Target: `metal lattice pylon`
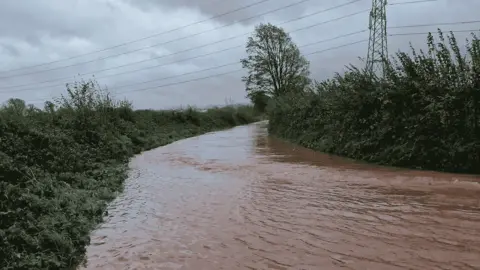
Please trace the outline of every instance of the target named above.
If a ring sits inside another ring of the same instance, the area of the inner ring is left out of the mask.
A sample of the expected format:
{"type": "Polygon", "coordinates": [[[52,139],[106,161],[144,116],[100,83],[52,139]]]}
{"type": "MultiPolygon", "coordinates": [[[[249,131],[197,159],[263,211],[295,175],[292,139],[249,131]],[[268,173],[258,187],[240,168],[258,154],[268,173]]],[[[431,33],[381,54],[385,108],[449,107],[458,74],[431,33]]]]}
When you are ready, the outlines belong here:
{"type": "Polygon", "coordinates": [[[386,26],[387,28],[386,10],[387,0],[372,0],[372,7],[370,12],[369,27],[370,32],[366,67],[367,71],[371,73],[381,77],[385,74],[386,62],[388,58],[387,43],[387,35],[386,26]]]}

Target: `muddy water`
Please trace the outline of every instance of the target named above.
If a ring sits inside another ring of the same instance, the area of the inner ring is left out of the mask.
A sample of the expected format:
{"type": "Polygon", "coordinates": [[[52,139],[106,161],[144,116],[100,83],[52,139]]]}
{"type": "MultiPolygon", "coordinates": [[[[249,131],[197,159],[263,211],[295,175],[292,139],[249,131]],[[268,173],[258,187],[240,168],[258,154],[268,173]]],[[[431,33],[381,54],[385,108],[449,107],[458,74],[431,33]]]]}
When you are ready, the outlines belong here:
{"type": "Polygon", "coordinates": [[[88,249],[88,269],[374,269],[480,269],[480,183],[480,179],[474,177],[394,169],[362,164],[310,151],[267,137],[264,124],[255,124],[184,140],[137,156],[131,163],[132,171],[124,193],[110,206],[108,219],[92,236],[92,244],[88,249]]]}

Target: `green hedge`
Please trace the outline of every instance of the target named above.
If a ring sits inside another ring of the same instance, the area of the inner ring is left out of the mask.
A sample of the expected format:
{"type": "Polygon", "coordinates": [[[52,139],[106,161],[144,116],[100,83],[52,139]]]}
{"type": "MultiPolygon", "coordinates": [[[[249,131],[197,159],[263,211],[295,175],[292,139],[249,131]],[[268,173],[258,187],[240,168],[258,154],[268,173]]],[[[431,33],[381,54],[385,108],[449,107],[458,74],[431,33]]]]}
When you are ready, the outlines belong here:
{"type": "Polygon", "coordinates": [[[167,144],[177,140],[212,131],[249,123],[257,120],[250,106],[213,108],[203,112],[194,109],[161,111],[145,110],[132,110],[130,104],[123,102],[115,102],[89,82],[82,82],[69,89],[69,95],[60,99],[55,103],[46,103],[45,109],[41,110],[28,106],[21,100],[11,99],[0,111],[0,269],[75,269],[84,259],[86,248],[90,241],[89,233],[102,219],[107,205],[122,189],[122,185],[127,176],[127,163],[131,156],[142,151],[167,144]]]}
{"type": "Polygon", "coordinates": [[[269,129],[272,134],[293,141],[310,148],[370,162],[396,166],[444,171],[472,173],[480,173],[480,43],[476,36],[469,40],[463,53],[459,47],[452,33],[446,37],[439,31],[440,42],[435,42],[432,35],[428,35],[428,52],[418,52],[412,48],[410,53],[399,52],[390,62],[384,79],[380,80],[361,70],[351,67],[347,73],[321,83],[317,84],[314,90],[277,98],[269,106],[269,129]]]}

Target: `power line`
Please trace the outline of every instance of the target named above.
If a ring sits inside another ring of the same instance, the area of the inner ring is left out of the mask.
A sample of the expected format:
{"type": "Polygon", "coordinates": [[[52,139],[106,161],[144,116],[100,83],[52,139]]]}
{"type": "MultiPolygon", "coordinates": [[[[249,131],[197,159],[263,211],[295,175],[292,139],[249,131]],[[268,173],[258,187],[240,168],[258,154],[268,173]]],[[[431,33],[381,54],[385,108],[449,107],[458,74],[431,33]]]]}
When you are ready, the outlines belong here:
{"type": "MultiPolygon", "coordinates": [[[[239,45],[212,52],[189,58],[177,61],[170,62],[148,67],[138,69],[130,71],[123,72],[97,77],[98,78],[104,78],[122,75],[150,69],[164,66],[175,63],[187,61],[215,54],[226,51],[243,47],[243,45],[239,45]]],[[[357,15],[368,11],[368,9],[360,11],[325,21],[299,28],[288,32],[291,33],[308,29],[317,26],[325,24],[343,19],[357,15]]],[[[0,88],[1,89],[8,89],[27,86],[31,86],[35,85],[34,89],[38,89],[38,84],[54,82],[61,81],[72,78],[69,76],[67,77],[63,77],[40,82],[26,84],[20,85],[9,86],[0,88]]],[[[118,68],[135,64],[137,63],[131,63],[123,65],[95,71],[83,73],[79,74],[79,76],[89,75],[118,68]]],[[[316,12],[287,21],[280,24],[280,25],[301,19],[303,19],[309,16],[315,15],[328,10],[322,10],[316,12]]],[[[157,57],[152,59],[148,59],[147,61],[156,60],[165,57],[174,55],[179,53],[193,50],[196,48],[192,48],[183,51],[157,57]]],[[[241,36],[246,35],[253,33],[252,31],[247,33],[241,35],[241,36]]],[[[144,60],[139,62],[145,62],[144,60]]],[[[202,45],[201,47],[206,45],[202,45]]],[[[215,44],[216,42],[212,43],[215,44]]]]}
{"type": "MultiPolygon", "coordinates": [[[[91,60],[54,68],[13,75],[0,77],[0,79],[4,79],[29,75],[62,69],[77,66],[124,55],[155,47],[163,45],[213,31],[237,24],[237,23],[247,21],[256,18],[304,3],[311,0],[302,0],[300,1],[253,16],[228,24],[224,25],[183,37],[160,43],[152,44],[152,45],[129,51],[113,55],[98,58],[91,60]]],[[[142,40],[181,29],[216,18],[244,9],[254,6],[270,0],[263,0],[216,16],[197,22],[184,26],[173,29],[157,34],[133,41],[121,44],[101,50],[54,61],[38,65],[0,72],[0,74],[8,72],[36,67],[68,60],[95,53],[119,47],[142,40]]],[[[327,9],[300,17],[293,20],[287,21],[282,24],[305,18],[321,13],[332,10],[358,2],[363,0],[354,0],[349,2],[327,9]]],[[[409,4],[415,3],[437,1],[439,0],[420,0],[418,1],[402,2],[390,4],[392,5],[409,4]]],[[[248,34],[247,33],[239,36],[241,36],[248,34]]],[[[236,38],[233,37],[229,39],[236,38]]],[[[143,61],[148,61],[148,59],[143,61]]]]}
{"type": "Polygon", "coordinates": [[[184,76],[198,73],[217,69],[225,67],[239,64],[239,60],[234,62],[230,62],[226,64],[216,66],[204,69],[194,71],[180,74],[161,78],[152,80],[145,81],[137,83],[128,84],[117,86],[115,86],[115,89],[117,89],[134,86],[153,82],[166,80],[170,79],[184,76]]]}
{"type": "MultiPolygon", "coordinates": [[[[3,73],[32,68],[60,62],[69,60],[101,52],[131,44],[148,39],[183,29],[192,26],[222,17],[260,4],[270,1],[272,0],[261,0],[251,4],[213,16],[205,19],[182,26],[165,31],[138,39],[126,42],[116,45],[102,49],[66,58],[44,63],[40,64],[23,67],[4,71],[1,71],[0,74],[3,73]]],[[[303,2],[310,1],[308,0],[302,1],[303,2]]],[[[214,1],[215,3],[220,1],[214,1]]]]}
{"type": "MultiPolygon", "coordinates": [[[[149,87],[138,89],[125,91],[116,93],[117,94],[123,94],[127,93],[143,91],[160,88],[197,81],[216,77],[234,73],[242,71],[244,69],[236,69],[236,70],[225,72],[226,73],[215,74],[207,76],[184,81],[166,84],[157,86],[149,87]]],[[[322,53],[333,50],[357,44],[363,43],[368,41],[368,39],[361,40],[333,47],[304,54],[306,56],[322,53]]],[[[235,64],[234,62],[226,64],[205,69],[198,71],[191,72],[173,76],[160,79],[159,80],[162,80],[170,78],[179,77],[184,75],[188,75],[205,71],[219,68],[235,64]]],[[[417,32],[413,33],[409,33],[391,34],[391,36],[404,35],[409,35],[428,34],[428,32],[417,32]]],[[[157,80],[153,80],[134,84],[121,86],[116,88],[124,88],[124,87],[137,85],[155,81],[159,81],[157,80]]],[[[454,30],[451,32],[469,32],[476,31],[478,30],[454,30]]],[[[366,31],[366,30],[356,32],[352,32],[351,34],[358,33],[366,31]]],[[[307,46],[313,44],[308,44],[300,46],[301,47],[307,46]]],[[[331,39],[336,39],[342,36],[339,36],[331,39]]],[[[327,41],[328,40],[323,40],[319,42],[327,41]]],[[[46,99],[40,101],[46,101],[46,99]]]]}
{"type": "MultiPolygon", "coordinates": [[[[216,44],[250,34],[253,32],[249,32],[243,34],[209,43],[195,47],[165,55],[149,59],[143,60],[109,68],[103,69],[81,74],[78,76],[88,75],[124,67],[136,64],[154,60],[186,52],[216,44]]],[[[387,27],[390,29],[399,28],[406,28],[419,27],[439,25],[444,25],[467,24],[480,22],[480,21],[472,21],[450,22],[430,24],[425,24],[407,25],[387,27]]],[[[42,83],[46,83],[60,81],[71,78],[69,76],[56,79],[40,82],[21,85],[9,86],[1,88],[0,89],[8,89],[27,86],[35,85],[35,89],[39,89],[38,84],[42,83]]],[[[302,30],[316,26],[333,21],[345,18],[365,12],[366,10],[355,13],[350,14],[330,20],[311,25],[304,28],[297,29],[290,32],[302,30]]],[[[281,23],[283,24],[302,19],[313,14],[317,14],[320,12],[325,12],[322,10],[314,13],[303,16],[281,23]]],[[[128,74],[129,71],[105,76],[98,77],[102,78],[128,74]]],[[[137,71],[159,67],[170,64],[176,63],[178,62],[170,62],[170,63],[145,68],[137,71]]],[[[201,55],[200,57],[211,55],[217,53],[224,52],[225,50],[220,50],[221,51],[216,51],[206,55],[201,55]]],[[[178,61],[181,62],[198,58],[198,57],[195,57],[187,59],[178,61]]],[[[40,88],[56,86],[60,84],[57,84],[40,87],[40,88]]],[[[236,47],[227,48],[227,50],[239,48],[241,46],[234,46],[236,47]]],[[[17,90],[19,91],[31,90],[30,88],[25,89],[17,90]]],[[[0,93],[11,92],[9,91],[2,91],[0,93]]],[[[431,1],[438,1],[436,0],[428,0],[431,1]]],[[[407,3],[406,1],[401,3],[407,3]]],[[[135,73],[137,70],[134,70],[135,73]]]]}
{"type": "Polygon", "coordinates": [[[198,81],[211,78],[216,78],[216,77],[243,71],[243,68],[239,68],[241,69],[236,69],[232,71],[227,72],[218,74],[215,74],[203,77],[193,79],[179,82],[172,83],[161,85],[150,87],[120,92],[116,94],[121,94],[135,92],[139,92],[144,91],[171,86],[173,86],[190,82],[198,81]]]}
{"type": "MultiPolygon", "coordinates": [[[[401,33],[389,34],[389,36],[397,36],[414,35],[426,35],[430,33],[431,33],[431,31],[429,32],[417,32],[401,33]]],[[[464,32],[473,32],[480,31],[480,29],[476,29],[474,30],[454,30],[444,31],[447,32],[461,33],[464,32]]]]}
{"type": "MultiPolygon", "coordinates": [[[[134,86],[138,85],[143,84],[170,79],[187,75],[189,75],[202,72],[216,69],[228,66],[239,64],[239,61],[236,61],[225,64],[195,71],[180,74],[167,77],[165,77],[157,79],[145,81],[139,83],[135,83],[118,86],[115,86],[115,89],[117,89],[134,86]]],[[[366,30],[359,30],[361,31],[350,32],[352,33],[337,36],[332,38],[322,40],[298,46],[298,48],[301,48],[319,44],[322,43],[335,40],[346,37],[361,33],[366,32],[366,30]]]]}
{"type": "MultiPolygon", "coordinates": [[[[195,59],[201,58],[207,56],[213,55],[227,51],[243,47],[243,45],[239,45],[230,47],[219,50],[212,52],[199,55],[180,60],[174,61],[169,62],[143,68],[113,74],[102,76],[96,78],[105,78],[123,75],[151,69],[165,66],[178,63],[189,61],[195,59]]],[[[32,83],[21,85],[10,86],[1,88],[0,89],[7,89],[26,86],[33,86],[38,84],[54,82],[62,81],[66,79],[70,79],[71,76],[49,80],[40,82],[32,83]]],[[[81,76],[95,74],[98,72],[96,71],[92,72],[78,74],[78,76],[81,76]]],[[[33,87],[37,89],[40,87],[33,87]]],[[[49,85],[44,87],[50,87],[49,85]]],[[[4,91],[0,92],[0,93],[4,93],[4,91]]]]}
{"type": "MultiPolygon", "coordinates": [[[[221,52],[237,48],[243,47],[243,45],[237,45],[239,46],[230,47],[222,50],[209,53],[185,59],[179,61],[175,61],[162,64],[150,67],[129,71],[104,76],[96,77],[98,79],[110,77],[127,74],[133,73],[138,71],[142,71],[146,69],[154,68],[168,65],[186,61],[211,55],[215,55],[221,52]]],[[[314,42],[299,46],[299,48],[318,44],[350,36],[364,32],[367,30],[360,30],[346,34],[340,35],[335,37],[314,42]]],[[[0,92],[1,93],[16,92],[20,92],[41,89],[47,87],[58,86],[65,85],[63,84],[55,84],[57,85],[52,85],[41,87],[35,87],[17,90],[9,91],[4,91],[0,92]]],[[[290,33],[308,28],[311,26],[308,26],[303,28],[292,31],[290,33]]],[[[234,63],[238,63],[238,61],[234,63]]]]}
{"type": "MultiPolygon", "coordinates": [[[[170,79],[183,76],[197,73],[216,69],[228,66],[239,64],[239,61],[235,61],[229,63],[204,69],[199,70],[181,74],[152,80],[129,84],[125,85],[117,86],[114,88],[117,89],[134,86],[137,85],[149,83],[157,81],[162,81],[168,79],[170,79]]],[[[326,42],[331,41],[345,37],[361,33],[366,32],[366,30],[360,30],[362,31],[358,31],[347,34],[342,35],[331,38],[318,41],[298,46],[298,48],[301,48],[309,46],[315,45],[326,42]]],[[[308,55],[310,54],[305,54],[308,55]]]]}
{"type": "Polygon", "coordinates": [[[475,20],[473,21],[469,21],[453,22],[435,23],[425,24],[407,25],[400,26],[396,26],[386,27],[389,29],[402,28],[406,28],[423,27],[430,26],[449,25],[456,25],[465,24],[480,23],[480,20],[475,20]]]}
{"type": "MultiPolygon", "coordinates": [[[[207,76],[184,81],[166,84],[138,89],[120,92],[116,93],[117,94],[122,94],[134,92],[139,92],[144,91],[172,86],[192,82],[208,79],[226,75],[242,71],[245,69],[241,68],[235,70],[217,74],[215,74],[207,76]]],[[[305,55],[305,56],[322,53],[336,49],[345,47],[368,41],[366,39],[358,41],[348,43],[343,45],[331,47],[326,49],[316,51],[306,54],[305,55]]],[[[37,100],[40,101],[47,101],[47,99],[42,99],[44,100],[37,100]]]]}
{"type": "MultiPolygon", "coordinates": [[[[156,86],[138,89],[128,91],[124,91],[116,94],[122,94],[126,93],[143,91],[160,88],[180,84],[182,84],[186,82],[196,81],[209,78],[213,78],[214,77],[232,73],[237,72],[243,71],[244,69],[242,68],[240,69],[236,69],[236,70],[225,73],[212,75],[200,78],[196,78],[196,79],[179,82],[167,84],[156,86]]],[[[345,47],[353,45],[364,42],[366,42],[366,40],[359,40],[361,41],[351,42],[343,45],[331,47],[326,49],[316,51],[306,54],[305,55],[305,56],[322,53],[336,49],[345,47]]]]}
{"type": "MultiPolygon", "coordinates": [[[[144,60],[123,65],[95,71],[79,74],[82,75],[88,75],[101,72],[115,69],[136,64],[145,62],[155,60],[169,56],[175,55],[181,53],[191,51],[202,47],[206,47],[208,45],[218,44],[218,43],[254,33],[254,31],[246,33],[222,40],[197,47],[174,53],[144,60]]],[[[339,17],[329,20],[314,24],[304,27],[289,31],[289,33],[295,32],[307,29],[339,20],[348,18],[365,12],[369,10],[364,10],[356,12],[343,16],[339,17]]],[[[282,25],[303,19],[341,7],[345,6],[346,4],[341,4],[343,5],[336,6],[332,8],[321,10],[316,12],[283,22],[277,25],[282,25]]],[[[360,0],[356,0],[348,3],[347,4],[351,4],[360,0]]],[[[243,44],[238,46],[232,47],[231,48],[243,47],[243,44]]]]}
{"type": "MultiPolygon", "coordinates": [[[[188,80],[172,83],[155,86],[132,90],[125,91],[116,93],[117,94],[123,94],[127,93],[144,91],[172,86],[192,82],[213,78],[242,71],[244,69],[238,69],[226,72],[207,76],[188,80]]],[[[305,56],[322,53],[325,52],[357,44],[362,43],[368,41],[368,39],[364,39],[358,41],[332,47],[326,49],[320,50],[305,54],[305,56]]],[[[393,36],[400,35],[409,35],[428,34],[428,32],[423,32],[419,33],[408,33],[392,34],[393,36]]],[[[213,67],[199,71],[195,72],[188,73],[191,74],[203,71],[212,70],[216,68],[220,68],[222,66],[216,66],[218,67],[213,67]]],[[[469,32],[476,31],[478,30],[455,30],[451,32],[469,32]]],[[[40,102],[46,101],[50,99],[43,99],[36,101],[40,102]]],[[[221,65],[226,66],[233,64],[233,63],[221,65]]],[[[34,101],[30,101],[29,103],[36,102],[34,101]]],[[[180,77],[178,76],[171,76],[174,77],[180,77]]],[[[186,73],[182,75],[187,75],[186,73]]],[[[302,45],[305,46],[307,45],[302,45]]]]}
{"type": "MultiPolygon", "coordinates": [[[[140,69],[113,74],[104,76],[97,77],[98,79],[111,77],[128,74],[149,69],[165,66],[172,64],[183,62],[203,57],[238,48],[242,47],[244,45],[237,45],[239,46],[230,47],[222,50],[218,50],[210,53],[204,54],[189,58],[170,62],[158,65],[140,69]]],[[[40,89],[48,87],[63,86],[64,84],[47,85],[47,86],[38,87],[36,83],[30,84],[36,86],[17,90],[9,91],[1,91],[0,93],[21,92],[40,89]]],[[[304,45],[298,47],[309,46],[345,37],[367,31],[366,30],[362,30],[324,40],[319,41],[304,45]]],[[[301,30],[302,30],[331,21],[329,20],[290,31],[289,33],[295,32],[301,30]]],[[[405,25],[401,26],[395,26],[391,28],[407,28],[419,26],[429,26],[427,25],[405,25]]],[[[402,33],[398,34],[394,34],[389,36],[402,35],[412,35],[412,33],[407,33],[403,34],[402,33]]],[[[144,83],[166,79],[171,78],[169,77],[161,79],[157,79],[145,82],[144,83]]],[[[90,73],[81,74],[79,75],[84,75],[93,74],[94,72],[90,73]]],[[[465,30],[464,32],[476,31],[474,30],[465,30]]],[[[467,22],[457,22],[457,24],[462,24],[467,22]]],[[[420,34],[428,34],[428,32],[421,32],[420,34]]],[[[333,19],[334,20],[345,17],[345,16],[333,19]]],[[[133,84],[122,86],[123,87],[130,86],[133,84]]],[[[456,24],[454,23],[445,23],[448,24],[456,24]]],[[[435,25],[434,23],[430,25],[435,25]]],[[[136,85],[135,83],[132,85],[136,85]]]]}
{"type": "MultiPolygon", "coordinates": [[[[429,26],[436,25],[441,25],[443,24],[427,24],[425,25],[416,25],[400,26],[388,27],[390,28],[394,28],[413,27],[429,26]]],[[[459,22],[445,23],[444,25],[461,24],[478,22],[480,21],[470,21],[468,22],[459,22]]],[[[398,35],[404,35],[427,34],[425,33],[402,33],[400,34],[393,34],[393,36],[398,35]]],[[[459,31],[453,31],[456,32],[467,32],[476,31],[474,30],[463,30],[459,31]]],[[[343,17],[350,17],[350,16],[358,14],[366,11],[360,11],[360,12],[352,14],[343,17]]],[[[363,32],[366,30],[361,30],[363,31],[355,32],[356,33],[363,32]]],[[[346,44],[348,45],[339,46],[342,47],[347,46],[351,44],[346,44]]],[[[427,2],[425,1],[414,1],[417,2],[427,2]]],[[[311,25],[313,26],[306,27],[309,28],[316,25],[311,25]]],[[[182,75],[178,75],[174,77],[178,77],[182,75]]],[[[431,1],[438,1],[436,0],[428,0],[431,1]]],[[[336,20],[341,18],[337,18],[333,20],[336,20]]],[[[327,22],[323,22],[319,24],[322,24],[327,22]]],[[[182,52],[178,52],[174,54],[181,53],[182,52]]],[[[402,3],[395,3],[398,4],[404,4],[402,3]]],[[[205,45],[200,46],[203,47],[207,45],[205,45]]],[[[191,50],[196,48],[191,48],[193,49],[188,49],[191,50]]],[[[209,68],[210,70],[214,68],[209,68]]],[[[408,3],[412,3],[413,2],[408,2],[408,3]]],[[[403,3],[407,4],[407,2],[403,3]]],[[[365,42],[363,41],[359,41],[361,42],[365,42]]],[[[196,72],[200,72],[202,71],[198,71],[196,72]]],[[[126,74],[124,73],[120,73],[122,74],[126,74]]],[[[356,42],[354,43],[360,43],[356,42]]],[[[115,75],[121,75],[117,74],[115,75]]],[[[352,1],[355,2],[357,1],[352,1]]],[[[355,33],[350,33],[353,34],[355,33]]],[[[349,35],[351,34],[346,34],[349,35]]],[[[319,42],[314,42],[317,43],[319,42]]],[[[151,60],[153,59],[148,59],[151,60]]],[[[185,59],[188,60],[190,59],[185,59]]],[[[207,70],[202,70],[205,71],[207,70]]],[[[187,74],[182,74],[185,75],[187,74]]]]}
{"type": "MultiPolygon", "coordinates": [[[[160,80],[164,80],[168,78],[180,77],[180,76],[193,74],[196,73],[219,68],[235,64],[239,64],[236,62],[232,62],[225,64],[205,69],[199,71],[191,72],[164,78],[163,79],[153,80],[134,84],[119,86],[121,87],[116,87],[116,89],[147,83],[160,80]]],[[[364,39],[358,41],[352,42],[345,44],[328,48],[327,49],[319,50],[305,54],[303,55],[306,56],[322,53],[333,50],[358,44],[363,43],[368,41],[368,39],[364,39]]],[[[355,34],[361,33],[367,30],[362,30],[324,40],[319,41],[299,46],[299,48],[308,46],[337,39],[355,34]]],[[[149,87],[131,91],[127,91],[116,93],[119,94],[141,91],[158,88],[158,86],[153,87],[149,87]]],[[[477,31],[475,30],[461,30],[457,31],[452,32],[462,32],[477,31]]],[[[233,72],[238,72],[244,69],[238,69],[224,74],[229,74],[233,72]]],[[[184,83],[184,81],[177,83],[171,83],[174,85],[184,83]]],[[[407,34],[411,34],[415,35],[420,33],[405,33],[407,34]]],[[[206,78],[210,78],[213,76],[207,76],[206,78]]],[[[420,34],[426,34],[425,32],[420,34]]],[[[185,81],[190,83],[190,81],[185,81]]],[[[172,84],[168,84],[168,86],[172,84]]]]}
{"type": "MultiPolygon", "coordinates": [[[[104,76],[96,77],[99,78],[105,78],[128,74],[149,69],[160,67],[181,62],[183,62],[203,57],[238,48],[242,47],[244,45],[240,45],[231,47],[224,49],[215,51],[210,53],[204,54],[189,58],[170,62],[158,65],[145,68],[108,75],[104,76]]],[[[26,88],[17,90],[9,91],[1,91],[0,93],[21,92],[40,89],[48,87],[63,86],[64,84],[47,85],[47,86],[38,87],[37,83],[33,83],[26,85],[21,85],[24,86],[35,85],[35,87],[26,88]]],[[[356,34],[367,31],[366,30],[362,30],[351,33],[320,41],[301,46],[300,47],[313,45],[316,44],[356,34]]],[[[290,31],[290,33],[310,28],[317,25],[326,23],[332,21],[329,20],[290,31]]],[[[425,24],[426,25],[413,25],[395,26],[390,28],[406,28],[420,26],[429,26],[425,24]]],[[[407,33],[403,34],[402,33],[398,34],[394,34],[389,36],[402,35],[410,35],[413,33],[407,33]]],[[[337,20],[341,18],[347,17],[353,15],[351,14],[333,19],[331,20],[337,20]]],[[[79,74],[82,75],[86,75],[96,73],[91,71],[91,73],[79,74]]],[[[462,24],[467,22],[457,22],[457,24],[462,24]]],[[[428,32],[421,32],[420,34],[428,34],[428,32]]],[[[466,30],[463,32],[474,31],[476,30],[466,30]]],[[[2,89],[14,88],[12,87],[7,87],[2,89]]],[[[456,24],[454,23],[445,23],[448,24],[456,24]]],[[[62,81],[65,78],[61,78],[62,81]]],[[[436,25],[434,24],[428,24],[431,25],[436,25]]],[[[112,67],[108,70],[113,69],[112,67]]],[[[51,80],[47,82],[52,82],[51,80]]],[[[53,81],[57,81],[57,79],[53,81]]],[[[152,80],[157,81],[158,80],[152,80]]]]}
{"type": "MultiPolygon", "coordinates": [[[[165,42],[159,43],[154,44],[140,48],[112,55],[98,58],[91,60],[77,63],[59,67],[36,71],[20,74],[8,76],[0,77],[2,79],[17,77],[35,74],[56,70],[77,66],[95,62],[98,61],[129,54],[140,51],[159,46],[168,44],[177,41],[182,40],[193,37],[203,34],[215,31],[230,26],[237,24],[237,23],[246,21],[279,11],[299,4],[306,2],[311,0],[300,0],[300,1],[278,8],[268,11],[258,15],[253,16],[231,23],[219,26],[193,34],[186,36],[170,40],[165,42]]],[[[355,0],[353,1],[346,4],[349,4],[355,2],[362,1],[360,0],[355,0]]],[[[340,6],[347,5],[344,4],[340,6]]]]}
{"type": "Polygon", "coordinates": [[[395,5],[412,4],[428,2],[435,2],[439,0],[417,0],[415,1],[399,2],[390,3],[387,5],[395,5]]]}

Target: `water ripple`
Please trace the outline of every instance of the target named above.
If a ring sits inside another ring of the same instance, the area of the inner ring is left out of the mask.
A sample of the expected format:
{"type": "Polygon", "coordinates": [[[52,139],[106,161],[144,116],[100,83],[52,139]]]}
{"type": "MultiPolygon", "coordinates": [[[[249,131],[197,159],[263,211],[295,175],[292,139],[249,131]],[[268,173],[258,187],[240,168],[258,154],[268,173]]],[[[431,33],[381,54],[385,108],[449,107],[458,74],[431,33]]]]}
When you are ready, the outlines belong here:
{"type": "Polygon", "coordinates": [[[413,171],[368,165],[303,149],[266,136],[265,126],[261,123],[184,140],[142,154],[132,159],[130,177],[126,182],[125,191],[110,205],[105,223],[92,233],[92,243],[88,248],[88,269],[382,269],[480,269],[480,179],[472,176],[413,171]]]}

